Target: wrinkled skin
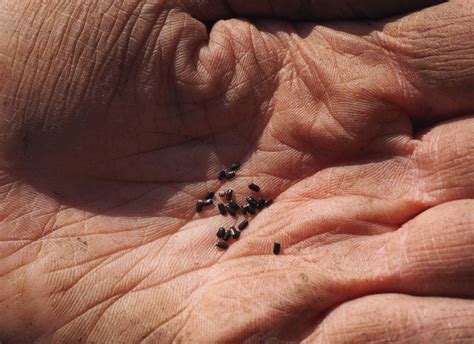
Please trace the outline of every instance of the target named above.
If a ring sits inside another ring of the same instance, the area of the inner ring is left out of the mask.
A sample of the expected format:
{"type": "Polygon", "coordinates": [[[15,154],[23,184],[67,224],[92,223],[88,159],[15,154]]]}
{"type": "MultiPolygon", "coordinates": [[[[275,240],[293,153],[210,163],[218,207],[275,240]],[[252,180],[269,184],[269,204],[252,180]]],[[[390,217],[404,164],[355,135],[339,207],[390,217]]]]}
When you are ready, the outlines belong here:
{"type": "Polygon", "coordinates": [[[474,342],[474,109],[474,1],[468,0],[429,5],[430,1],[321,1],[317,7],[310,2],[183,1],[65,1],[61,0],[29,1],[3,0],[0,9],[0,342],[15,342],[243,342],[292,342],[351,343],[375,341],[470,343],[474,342]],[[239,200],[250,192],[245,185],[255,180],[275,203],[254,217],[240,239],[224,252],[215,248],[217,227],[233,225],[237,220],[220,216],[214,206],[197,215],[193,204],[208,192],[234,187],[239,200]],[[236,159],[244,163],[236,179],[224,184],[215,179],[220,169],[236,159]],[[272,255],[273,241],[282,242],[282,255],[272,255]]]}

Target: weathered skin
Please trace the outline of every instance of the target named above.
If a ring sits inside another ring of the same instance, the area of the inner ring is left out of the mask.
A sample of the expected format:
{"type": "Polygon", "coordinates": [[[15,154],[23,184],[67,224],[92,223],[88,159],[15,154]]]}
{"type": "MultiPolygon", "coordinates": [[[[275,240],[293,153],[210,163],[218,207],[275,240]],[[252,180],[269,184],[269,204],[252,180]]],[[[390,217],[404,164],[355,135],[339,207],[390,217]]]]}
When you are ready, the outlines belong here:
{"type": "Polygon", "coordinates": [[[419,343],[474,342],[474,26],[474,1],[453,1],[402,15],[410,6],[425,7],[430,1],[361,1],[208,1],[110,0],[70,1],[60,0],[28,1],[6,0],[0,1],[0,339],[2,343],[30,342],[51,343],[220,342],[292,342],[349,343],[395,341],[419,343]],[[211,190],[233,187],[238,198],[251,192],[245,186],[254,180],[275,203],[257,215],[239,239],[224,253],[215,247],[217,227],[235,224],[213,208],[196,215],[194,202],[211,190]],[[235,180],[221,185],[215,178],[220,169],[236,159],[244,163],[235,180]],[[282,242],[282,255],[272,255],[273,241],[282,242]],[[352,18],[360,21],[320,21],[352,18]]]}

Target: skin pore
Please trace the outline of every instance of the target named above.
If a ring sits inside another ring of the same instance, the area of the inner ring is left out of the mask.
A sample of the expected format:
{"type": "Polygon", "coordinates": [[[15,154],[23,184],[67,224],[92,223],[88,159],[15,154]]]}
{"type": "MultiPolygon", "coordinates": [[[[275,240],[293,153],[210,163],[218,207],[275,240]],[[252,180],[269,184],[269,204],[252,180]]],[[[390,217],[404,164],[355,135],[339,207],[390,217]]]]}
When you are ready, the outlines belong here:
{"type": "Polygon", "coordinates": [[[412,342],[471,342],[474,338],[474,257],[474,141],[474,62],[474,3],[470,1],[403,1],[396,5],[379,1],[136,1],[8,1],[0,4],[0,274],[0,341],[5,342],[311,342],[348,343],[386,340],[412,342]],[[243,199],[251,182],[258,184],[266,197],[274,199],[273,205],[252,217],[246,232],[225,251],[215,248],[217,228],[236,225],[242,218],[222,217],[214,206],[196,215],[195,202],[211,191],[234,189],[236,199],[243,199]],[[217,180],[218,172],[235,160],[243,162],[236,178],[224,183],[217,180]],[[272,253],[274,241],[282,243],[279,257],[272,253]]]}

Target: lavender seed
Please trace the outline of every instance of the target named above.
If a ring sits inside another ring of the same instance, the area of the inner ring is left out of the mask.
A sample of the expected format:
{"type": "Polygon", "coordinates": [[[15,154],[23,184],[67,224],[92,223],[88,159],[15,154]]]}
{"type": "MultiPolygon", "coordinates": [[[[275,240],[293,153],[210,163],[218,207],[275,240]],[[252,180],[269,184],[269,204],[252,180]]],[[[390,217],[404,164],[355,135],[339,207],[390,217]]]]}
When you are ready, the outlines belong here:
{"type": "Polygon", "coordinates": [[[269,199],[265,200],[265,207],[268,207],[273,203],[273,199],[269,199]]]}
{"type": "Polygon", "coordinates": [[[247,211],[243,205],[241,205],[240,208],[241,213],[244,215],[248,214],[247,213],[247,211]]]}
{"type": "Polygon", "coordinates": [[[223,170],[219,172],[218,179],[221,180],[225,179],[226,177],[226,172],[223,170]]]}
{"type": "Polygon", "coordinates": [[[241,232],[239,230],[235,230],[234,234],[233,235],[233,239],[236,240],[240,237],[241,232]]]}
{"type": "Polygon", "coordinates": [[[235,210],[229,206],[226,206],[226,210],[231,216],[235,216],[236,214],[236,210],[235,210]]]}
{"type": "Polygon", "coordinates": [[[254,198],[252,196],[248,196],[246,199],[251,208],[257,208],[258,205],[258,201],[254,198]]]}
{"type": "Polygon", "coordinates": [[[222,237],[223,239],[226,231],[224,227],[220,227],[218,230],[216,236],[217,234],[217,237],[222,239],[222,237]]]}
{"type": "Polygon", "coordinates": [[[241,167],[241,163],[239,162],[233,162],[230,166],[230,170],[235,171],[236,171],[241,167]]]}
{"type": "Polygon", "coordinates": [[[238,226],[238,229],[242,231],[243,230],[244,230],[248,227],[249,223],[247,220],[242,221],[238,226]]]}
{"type": "Polygon", "coordinates": [[[274,242],[273,251],[273,252],[275,255],[279,255],[279,254],[281,250],[281,244],[278,242],[274,242]]]}
{"type": "Polygon", "coordinates": [[[230,171],[228,172],[227,172],[225,177],[228,181],[229,180],[235,177],[236,176],[236,172],[234,171],[230,171]]]}
{"type": "Polygon", "coordinates": [[[256,212],[255,209],[248,204],[244,206],[245,211],[250,214],[253,215],[255,215],[256,212]]]}
{"type": "Polygon", "coordinates": [[[230,201],[231,199],[232,201],[233,193],[233,189],[228,189],[226,192],[226,199],[230,201]]]}
{"type": "Polygon", "coordinates": [[[232,226],[232,227],[229,228],[229,232],[232,237],[234,237],[234,236],[236,233],[236,228],[232,226]]]}
{"type": "Polygon", "coordinates": [[[227,213],[227,211],[225,205],[223,203],[219,203],[218,205],[218,209],[219,211],[222,215],[226,215],[227,213]]]}
{"type": "Polygon", "coordinates": [[[213,200],[211,199],[204,199],[206,200],[202,201],[202,205],[205,206],[209,206],[213,204],[213,200]]]}
{"type": "Polygon", "coordinates": [[[257,207],[260,211],[261,210],[264,208],[265,204],[265,199],[259,199],[257,207]]]}
{"type": "Polygon", "coordinates": [[[260,187],[257,185],[253,183],[252,182],[249,186],[248,184],[249,189],[255,192],[260,192],[260,187]]]}
{"type": "Polygon", "coordinates": [[[223,237],[223,240],[226,241],[231,240],[229,239],[233,236],[232,235],[230,231],[226,231],[223,237]]]}
{"type": "Polygon", "coordinates": [[[220,191],[219,194],[220,197],[222,198],[226,196],[226,192],[224,191],[220,191]]]}
{"type": "Polygon", "coordinates": [[[204,199],[206,200],[213,199],[215,195],[215,193],[213,192],[208,192],[208,193],[204,199]]]}
{"type": "Polygon", "coordinates": [[[216,245],[218,248],[223,249],[225,250],[229,248],[229,247],[228,243],[224,242],[218,242],[216,245]]]}
{"type": "Polygon", "coordinates": [[[197,200],[196,207],[196,212],[198,213],[202,212],[203,208],[203,203],[200,199],[198,202],[197,200]]]}
{"type": "Polygon", "coordinates": [[[229,201],[229,207],[236,211],[239,210],[239,206],[235,201],[231,201],[230,203],[229,201]]]}

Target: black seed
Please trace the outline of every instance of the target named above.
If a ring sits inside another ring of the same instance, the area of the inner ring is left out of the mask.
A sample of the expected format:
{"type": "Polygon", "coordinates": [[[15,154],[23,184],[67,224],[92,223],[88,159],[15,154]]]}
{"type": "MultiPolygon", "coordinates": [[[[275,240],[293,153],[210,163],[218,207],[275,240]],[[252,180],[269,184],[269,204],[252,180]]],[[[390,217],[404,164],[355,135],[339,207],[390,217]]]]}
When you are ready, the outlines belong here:
{"type": "Polygon", "coordinates": [[[219,211],[222,215],[226,215],[227,213],[227,211],[225,205],[223,203],[219,203],[218,205],[218,209],[219,211]]]}
{"type": "Polygon", "coordinates": [[[253,183],[252,182],[249,186],[248,185],[249,189],[256,192],[260,192],[260,187],[257,185],[253,183]]]}
{"type": "Polygon", "coordinates": [[[241,232],[234,227],[230,227],[229,231],[232,237],[232,238],[237,239],[240,237],[241,232]]]}
{"type": "Polygon", "coordinates": [[[244,206],[245,211],[250,214],[253,215],[256,213],[255,209],[253,208],[248,204],[244,206]]]}
{"type": "Polygon", "coordinates": [[[277,255],[280,253],[281,249],[281,244],[277,242],[274,242],[273,251],[274,254],[277,255]]]}
{"type": "Polygon", "coordinates": [[[236,211],[239,210],[239,206],[235,201],[231,201],[230,203],[229,201],[229,207],[236,211]]]}
{"type": "Polygon", "coordinates": [[[196,212],[198,213],[202,212],[203,208],[203,201],[199,200],[198,202],[197,200],[196,207],[196,212]]]}
{"type": "Polygon", "coordinates": [[[233,189],[228,189],[226,192],[226,199],[230,201],[231,199],[232,201],[233,193],[233,189]]]}
{"type": "Polygon", "coordinates": [[[223,237],[224,242],[225,241],[228,241],[232,236],[231,232],[230,231],[226,231],[223,237]]]}
{"type": "Polygon", "coordinates": [[[226,172],[223,170],[219,172],[218,179],[221,180],[225,179],[226,177],[226,172]]]}
{"type": "Polygon", "coordinates": [[[239,162],[233,162],[230,166],[230,170],[234,171],[238,170],[241,166],[241,163],[239,162]]]}
{"type": "Polygon", "coordinates": [[[240,210],[244,216],[245,215],[247,214],[247,211],[244,206],[241,205],[240,208],[240,210]]]}
{"type": "Polygon", "coordinates": [[[236,210],[235,210],[229,206],[226,206],[226,210],[231,216],[235,216],[236,214],[236,210]]]}
{"type": "Polygon", "coordinates": [[[241,230],[241,231],[246,229],[248,227],[249,223],[247,220],[245,220],[241,222],[238,226],[239,230],[241,230]]]}
{"type": "Polygon", "coordinates": [[[248,196],[246,199],[251,208],[257,208],[258,205],[258,201],[254,198],[252,196],[248,196]]]}
{"type": "Polygon", "coordinates": [[[213,204],[213,200],[211,199],[207,199],[203,201],[202,200],[202,205],[205,206],[209,206],[213,204]]]}
{"type": "Polygon", "coordinates": [[[220,197],[222,198],[226,196],[226,192],[224,191],[220,191],[219,194],[220,197]]]}
{"type": "Polygon", "coordinates": [[[215,193],[213,192],[209,192],[204,199],[206,200],[213,199],[215,195],[215,193]]]}
{"type": "Polygon", "coordinates": [[[262,210],[264,208],[265,204],[265,199],[259,199],[258,202],[257,208],[260,210],[262,210]]]}
{"type": "Polygon", "coordinates": [[[224,242],[220,241],[222,242],[218,242],[216,245],[218,248],[223,249],[225,250],[229,248],[229,247],[228,243],[224,242]]]}
{"type": "Polygon", "coordinates": [[[228,173],[227,171],[225,178],[229,180],[235,177],[236,176],[236,172],[234,171],[229,171],[228,173]]]}
{"type": "Polygon", "coordinates": [[[265,207],[268,207],[273,203],[273,199],[269,199],[265,200],[265,207]]]}
{"type": "Polygon", "coordinates": [[[217,232],[217,234],[216,234],[218,238],[224,238],[225,233],[226,231],[224,227],[220,227],[217,232]]]}
{"type": "Polygon", "coordinates": [[[239,230],[235,230],[233,236],[232,234],[233,239],[237,240],[240,236],[241,232],[239,230]]]}

